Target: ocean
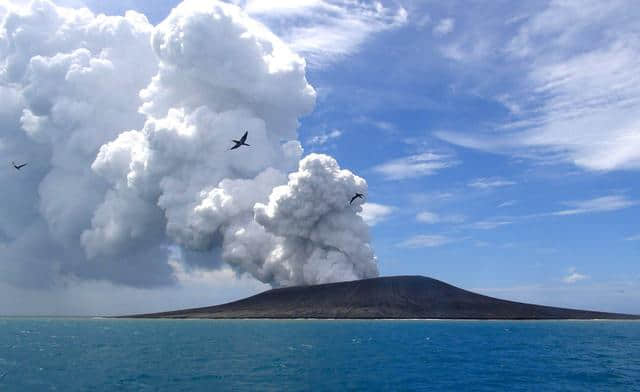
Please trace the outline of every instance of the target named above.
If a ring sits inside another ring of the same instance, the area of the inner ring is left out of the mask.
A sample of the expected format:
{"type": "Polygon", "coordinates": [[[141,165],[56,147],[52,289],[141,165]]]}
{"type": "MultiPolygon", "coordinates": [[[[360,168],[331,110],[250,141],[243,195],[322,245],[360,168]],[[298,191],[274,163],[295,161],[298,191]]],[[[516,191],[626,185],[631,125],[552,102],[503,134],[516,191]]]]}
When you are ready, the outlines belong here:
{"type": "Polygon", "coordinates": [[[490,391],[497,390],[520,391],[640,391],[640,322],[606,321],[417,321],[271,320],[145,320],[46,318],[0,318],[0,391],[345,391],[350,390],[379,391],[490,391]]]}

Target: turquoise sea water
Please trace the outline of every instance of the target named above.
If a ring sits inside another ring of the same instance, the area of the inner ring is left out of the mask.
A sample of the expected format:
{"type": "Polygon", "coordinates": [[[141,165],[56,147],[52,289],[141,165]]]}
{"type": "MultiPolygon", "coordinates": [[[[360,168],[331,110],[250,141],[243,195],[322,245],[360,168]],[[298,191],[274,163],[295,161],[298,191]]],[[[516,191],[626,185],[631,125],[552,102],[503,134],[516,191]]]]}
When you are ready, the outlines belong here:
{"type": "Polygon", "coordinates": [[[1,318],[0,323],[0,391],[181,391],[386,390],[527,391],[640,390],[640,322],[560,321],[381,321],[245,320],[231,321],[201,320],[138,320],[1,318]]]}

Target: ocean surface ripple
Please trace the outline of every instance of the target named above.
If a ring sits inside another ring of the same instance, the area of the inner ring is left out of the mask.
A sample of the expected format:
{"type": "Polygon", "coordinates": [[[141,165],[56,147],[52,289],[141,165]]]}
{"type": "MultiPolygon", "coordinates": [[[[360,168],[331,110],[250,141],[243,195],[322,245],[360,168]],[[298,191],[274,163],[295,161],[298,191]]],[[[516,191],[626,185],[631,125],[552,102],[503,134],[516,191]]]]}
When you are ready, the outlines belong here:
{"type": "Polygon", "coordinates": [[[0,318],[0,391],[207,391],[388,390],[525,391],[640,390],[640,322],[606,321],[451,321],[223,320],[135,320],[44,318],[0,318]]]}

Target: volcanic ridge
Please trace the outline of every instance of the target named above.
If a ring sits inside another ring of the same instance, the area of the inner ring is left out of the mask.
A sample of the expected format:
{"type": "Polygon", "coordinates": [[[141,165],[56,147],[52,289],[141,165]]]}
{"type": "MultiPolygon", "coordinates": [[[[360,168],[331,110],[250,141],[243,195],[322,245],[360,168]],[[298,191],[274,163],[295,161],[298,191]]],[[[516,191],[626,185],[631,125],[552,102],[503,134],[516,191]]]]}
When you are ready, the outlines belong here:
{"type": "Polygon", "coordinates": [[[640,315],[633,315],[580,310],[528,304],[498,299],[478,294],[458,288],[438,280],[421,276],[394,276],[335,283],[274,289],[240,300],[220,305],[157,313],[125,316],[135,318],[164,318],[183,319],[187,318],[218,319],[259,318],[290,319],[299,318],[322,319],[519,319],[541,320],[546,319],[624,319],[629,320],[640,319],[640,315]]]}

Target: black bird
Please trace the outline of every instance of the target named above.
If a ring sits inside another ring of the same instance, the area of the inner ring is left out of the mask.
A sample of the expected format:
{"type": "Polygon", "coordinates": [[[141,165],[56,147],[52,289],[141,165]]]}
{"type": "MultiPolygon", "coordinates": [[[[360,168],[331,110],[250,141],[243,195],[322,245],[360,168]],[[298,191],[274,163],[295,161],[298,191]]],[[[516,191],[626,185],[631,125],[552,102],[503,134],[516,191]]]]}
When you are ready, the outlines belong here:
{"type": "Polygon", "coordinates": [[[25,163],[18,165],[13,161],[12,162],[13,167],[17,170],[19,170],[23,167],[27,165],[27,163],[25,163]]]}
{"type": "Polygon", "coordinates": [[[229,149],[231,150],[236,149],[243,145],[247,146],[251,146],[250,145],[246,143],[247,138],[248,134],[248,131],[246,131],[242,137],[241,136],[240,140],[232,140],[235,144],[234,146],[229,149]]]}
{"type": "Polygon", "coordinates": [[[351,205],[355,199],[359,198],[364,199],[364,195],[361,193],[355,193],[355,195],[351,198],[350,203],[351,205]]]}

